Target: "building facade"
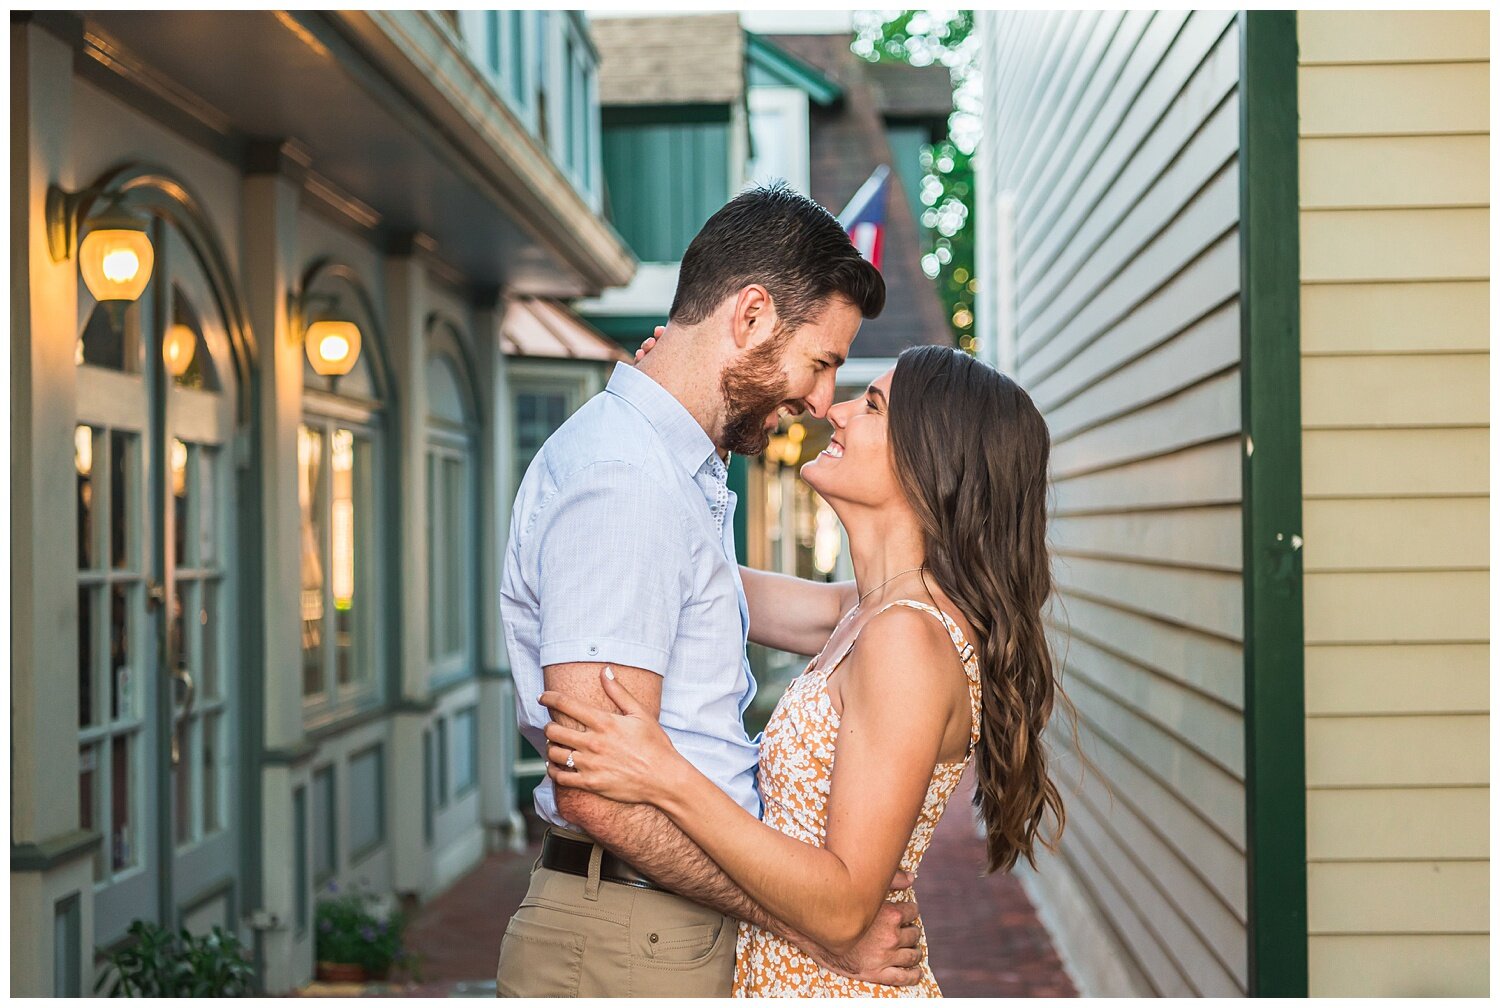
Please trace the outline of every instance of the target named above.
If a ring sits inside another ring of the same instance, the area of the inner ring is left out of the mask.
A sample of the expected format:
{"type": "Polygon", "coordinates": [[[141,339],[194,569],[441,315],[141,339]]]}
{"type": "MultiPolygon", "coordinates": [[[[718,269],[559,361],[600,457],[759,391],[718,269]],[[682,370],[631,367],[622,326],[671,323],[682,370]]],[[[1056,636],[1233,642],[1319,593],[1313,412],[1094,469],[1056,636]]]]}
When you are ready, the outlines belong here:
{"type": "Polygon", "coordinates": [[[90,993],[102,959],[136,919],[200,931],[220,924],[252,950],[261,989],[284,993],[312,977],[316,894],[330,883],[418,903],[441,890],[517,830],[510,760],[513,714],[495,587],[518,460],[559,407],[575,407],[615,356],[555,302],[629,282],[636,260],[603,218],[594,52],[582,16],[567,12],[34,13],[12,15],[12,994],[90,993]],[[343,356],[344,374],[322,374],[325,352],[343,356]]]}
{"type": "Polygon", "coordinates": [[[1085,995],[1478,994],[1488,990],[1487,684],[1487,13],[1115,12],[981,13],[985,130],[979,153],[979,353],[1018,378],[1047,418],[1053,441],[1054,643],[1065,688],[1078,707],[1083,767],[1064,716],[1050,733],[1069,813],[1061,850],[1020,873],[1085,995]]]}

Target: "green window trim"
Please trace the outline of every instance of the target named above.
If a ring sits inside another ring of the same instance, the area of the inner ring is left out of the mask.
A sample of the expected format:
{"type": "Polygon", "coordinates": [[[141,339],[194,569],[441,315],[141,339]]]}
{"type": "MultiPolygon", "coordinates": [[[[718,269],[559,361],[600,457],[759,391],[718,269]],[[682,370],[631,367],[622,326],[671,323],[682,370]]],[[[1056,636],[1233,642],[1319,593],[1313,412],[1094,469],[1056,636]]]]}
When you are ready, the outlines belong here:
{"type": "Polygon", "coordinates": [[[1241,12],[1240,145],[1243,481],[1243,554],[1249,995],[1307,997],[1308,971],[1303,594],[1301,539],[1300,287],[1298,208],[1297,13],[1288,11],[1241,12]]]}

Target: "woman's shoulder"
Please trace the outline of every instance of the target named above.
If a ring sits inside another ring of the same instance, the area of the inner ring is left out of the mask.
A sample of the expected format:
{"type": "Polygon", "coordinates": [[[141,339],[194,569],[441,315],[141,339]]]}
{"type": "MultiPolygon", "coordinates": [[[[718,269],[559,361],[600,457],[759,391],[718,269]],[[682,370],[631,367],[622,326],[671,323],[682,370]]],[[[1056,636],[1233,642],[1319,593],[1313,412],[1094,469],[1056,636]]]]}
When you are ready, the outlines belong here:
{"type": "Polygon", "coordinates": [[[903,600],[884,606],[862,626],[849,658],[858,676],[850,676],[851,681],[858,679],[859,687],[885,688],[905,685],[907,689],[916,682],[940,683],[947,680],[955,669],[962,671],[955,643],[945,622],[938,616],[939,610],[929,604],[906,604],[911,600],[903,600]]]}

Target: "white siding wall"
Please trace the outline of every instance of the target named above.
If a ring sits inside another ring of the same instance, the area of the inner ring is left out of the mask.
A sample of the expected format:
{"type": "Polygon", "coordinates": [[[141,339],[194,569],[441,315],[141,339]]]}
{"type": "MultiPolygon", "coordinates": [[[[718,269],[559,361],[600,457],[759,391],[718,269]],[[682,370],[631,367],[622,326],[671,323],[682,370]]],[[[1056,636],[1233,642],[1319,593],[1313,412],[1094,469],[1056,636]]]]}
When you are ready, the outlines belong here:
{"type": "Polygon", "coordinates": [[[999,201],[1014,198],[1014,371],[1050,422],[1055,502],[1052,539],[1059,596],[1053,619],[1055,648],[1064,661],[1063,684],[1079,708],[1083,750],[1098,770],[1080,773],[1065,718],[1050,735],[1063,777],[1069,822],[1059,855],[1041,858],[1038,874],[1022,873],[1085,994],[1238,995],[1247,985],[1240,476],[1238,173],[1239,36],[1233,12],[983,13],[986,105],[981,157],[982,341],[999,341],[999,201]]]}
{"type": "Polygon", "coordinates": [[[1312,995],[1484,994],[1488,988],[1488,436],[1489,18],[1486,12],[1383,12],[1300,13],[1299,43],[1306,650],[1309,978],[1312,995]]]}

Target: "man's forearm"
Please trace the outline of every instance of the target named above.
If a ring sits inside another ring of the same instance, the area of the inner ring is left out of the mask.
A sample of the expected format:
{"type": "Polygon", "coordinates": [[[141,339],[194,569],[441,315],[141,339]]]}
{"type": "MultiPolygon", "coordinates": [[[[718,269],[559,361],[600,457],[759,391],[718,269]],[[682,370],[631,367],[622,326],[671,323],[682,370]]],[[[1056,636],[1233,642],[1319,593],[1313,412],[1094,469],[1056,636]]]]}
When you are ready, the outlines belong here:
{"type": "Polygon", "coordinates": [[[591,804],[597,803],[588,817],[590,834],[596,841],[659,884],[684,897],[771,932],[815,956],[829,958],[827,951],[764,910],[721,870],[719,866],[667,816],[653,806],[621,804],[590,796],[591,804]]]}

